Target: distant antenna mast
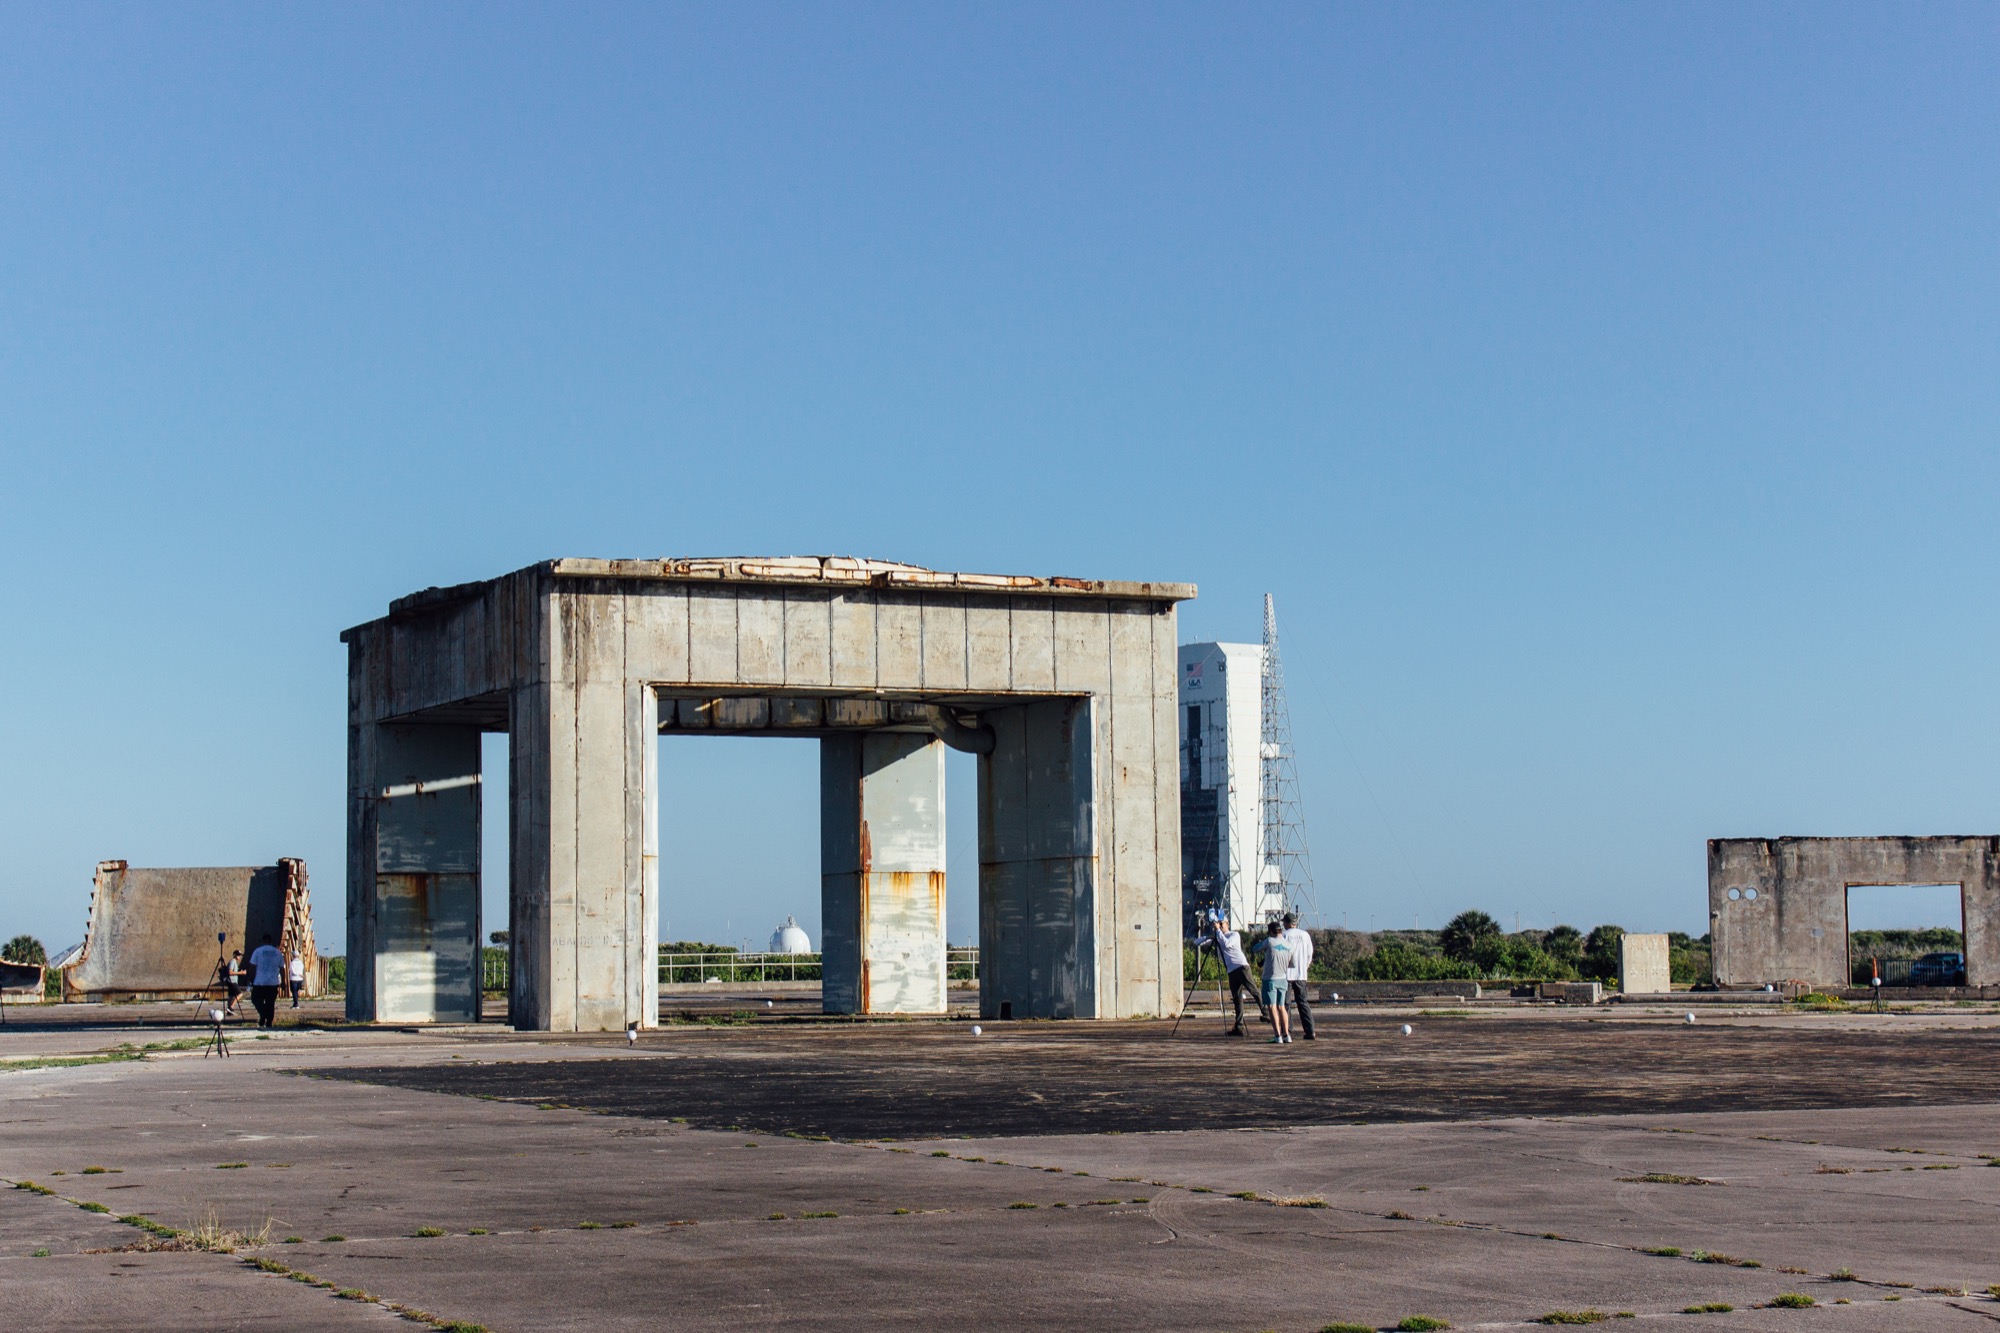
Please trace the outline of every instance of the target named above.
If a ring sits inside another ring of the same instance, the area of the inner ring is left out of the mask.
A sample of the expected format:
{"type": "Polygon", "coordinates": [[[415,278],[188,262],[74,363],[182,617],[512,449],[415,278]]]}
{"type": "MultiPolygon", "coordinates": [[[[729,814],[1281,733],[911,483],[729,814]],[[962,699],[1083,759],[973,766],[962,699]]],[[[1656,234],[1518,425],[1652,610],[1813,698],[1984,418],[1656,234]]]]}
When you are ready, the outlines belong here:
{"type": "Polygon", "coordinates": [[[1273,597],[1264,595],[1263,652],[1261,687],[1260,803],[1262,820],[1260,881],[1267,901],[1273,896],[1306,920],[1318,922],[1319,914],[1313,888],[1288,711],[1286,704],[1273,597]]]}

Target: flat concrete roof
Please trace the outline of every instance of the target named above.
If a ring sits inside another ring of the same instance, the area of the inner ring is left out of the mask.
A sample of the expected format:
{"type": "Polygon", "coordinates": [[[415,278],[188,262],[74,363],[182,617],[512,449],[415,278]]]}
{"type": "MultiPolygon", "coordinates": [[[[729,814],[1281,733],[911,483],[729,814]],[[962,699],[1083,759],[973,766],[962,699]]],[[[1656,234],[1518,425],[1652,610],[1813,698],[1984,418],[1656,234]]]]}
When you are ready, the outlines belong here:
{"type": "MultiPolygon", "coordinates": [[[[1198,596],[1192,583],[1078,579],[1064,576],[1008,575],[939,571],[904,563],[840,556],[771,556],[637,559],[556,558],[512,572],[518,574],[537,573],[556,578],[600,578],[698,583],[903,589],[915,591],[955,590],[969,593],[1101,597],[1177,602],[1198,596]]],[[[421,611],[477,597],[497,578],[446,587],[431,587],[391,602],[390,616],[421,611]]]]}

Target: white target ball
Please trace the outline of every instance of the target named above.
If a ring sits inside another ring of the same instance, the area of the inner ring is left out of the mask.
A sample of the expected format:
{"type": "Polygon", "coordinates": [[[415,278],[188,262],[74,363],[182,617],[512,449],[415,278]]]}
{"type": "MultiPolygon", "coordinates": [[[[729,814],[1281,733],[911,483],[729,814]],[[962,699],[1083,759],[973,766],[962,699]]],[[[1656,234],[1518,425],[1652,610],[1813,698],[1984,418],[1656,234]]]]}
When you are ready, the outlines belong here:
{"type": "Polygon", "coordinates": [[[971,1034],[974,1036],[978,1036],[982,1035],[982,1028],[978,1025],[973,1025],[971,1028],[971,1034]]]}
{"type": "Polygon", "coordinates": [[[1412,1035],[1413,1031],[1412,1025],[1407,1024],[1403,1024],[1400,1029],[1401,1034],[1405,1036],[1412,1035]]]}
{"type": "Polygon", "coordinates": [[[1685,1024],[1691,1025],[1696,1022],[1696,1015],[1692,1012],[1687,1012],[1684,1017],[1685,1024]]]}

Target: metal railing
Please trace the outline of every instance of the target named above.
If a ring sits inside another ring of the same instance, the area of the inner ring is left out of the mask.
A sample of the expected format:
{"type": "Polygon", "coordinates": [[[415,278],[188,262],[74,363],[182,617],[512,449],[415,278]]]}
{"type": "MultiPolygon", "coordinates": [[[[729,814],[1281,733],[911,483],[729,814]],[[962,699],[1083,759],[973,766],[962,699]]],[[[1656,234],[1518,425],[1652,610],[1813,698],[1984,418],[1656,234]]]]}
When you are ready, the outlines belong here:
{"type": "MultiPolygon", "coordinates": [[[[661,950],[658,977],[661,984],[717,983],[724,984],[757,984],[761,983],[823,980],[821,955],[817,952],[796,954],[728,951],[679,952],[661,950]]],[[[488,992],[506,992],[509,984],[509,953],[505,948],[486,948],[482,962],[482,988],[488,992]]],[[[975,947],[956,947],[947,949],[946,970],[948,982],[971,983],[979,978],[979,950],[975,947]]]]}

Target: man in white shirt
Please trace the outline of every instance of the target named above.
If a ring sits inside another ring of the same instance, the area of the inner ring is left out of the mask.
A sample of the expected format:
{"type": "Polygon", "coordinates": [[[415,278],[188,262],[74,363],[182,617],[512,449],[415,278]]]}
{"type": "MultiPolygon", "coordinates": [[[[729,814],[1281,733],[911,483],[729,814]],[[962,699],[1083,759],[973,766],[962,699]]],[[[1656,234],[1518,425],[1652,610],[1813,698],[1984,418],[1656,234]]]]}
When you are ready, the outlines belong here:
{"type": "Polygon", "coordinates": [[[1283,917],[1283,939],[1291,952],[1286,972],[1289,993],[1295,999],[1299,1014],[1301,1031],[1306,1041],[1316,1040],[1314,1021],[1308,997],[1306,984],[1313,955],[1313,942],[1309,933],[1298,927],[1296,914],[1287,912],[1283,917]]]}
{"type": "Polygon", "coordinates": [[[1249,976],[1247,959],[1240,938],[1234,929],[1229,928],[1226,921],[1218,915],[1211,921],[1211,940],[1227,976],[1235,1012],[1235,1024],[1228,1035],[1244,1037],[1242,995],[1247,990],[1258,1003],[1260,1014],[1268,1019],[1256,986],[1249,976]]]}
{"type": "Polygon", "coordinates": [[[300,1008],[300,999],[305,979],[305,962],[302,954],[294,954],[288,962],[288,981],[292,1004],[293,1009],[300,1008]]]}
{"type": "Polygon", "coordinates": [[[264,1028],[274,1027],[277,996],[284,979],[285,961],[283,954],[276,948],[271,935],[267,933],[262,936],[262,943],[250,955],[252,1001],[259,1018],[258,1026],[264,1028]]]}

